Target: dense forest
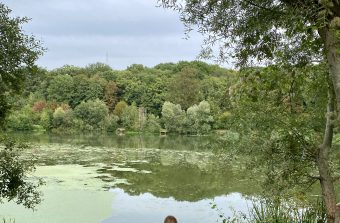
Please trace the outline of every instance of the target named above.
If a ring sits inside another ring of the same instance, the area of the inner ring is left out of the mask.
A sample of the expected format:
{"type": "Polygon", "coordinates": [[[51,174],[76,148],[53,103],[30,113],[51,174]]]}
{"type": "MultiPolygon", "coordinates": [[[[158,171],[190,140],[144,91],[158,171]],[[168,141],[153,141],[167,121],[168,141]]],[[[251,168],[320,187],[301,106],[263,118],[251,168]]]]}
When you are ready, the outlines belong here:
{"type": "Polygon", "coordinates": [[[237,72],[198,61],[192,62],[184,62],[159,64],[152,68],[137,64],[132,65],[123,71],[114,70],[106,64],[98,63],[89,65],[84,68],[72,66],[65,66],[49,71],[39,68],[32,74],[26,73],[30,76],[26,79],[23,93],[12,100],[12,111],[6,121],[6,128],[13,130],[24,130],[64,132],[87,131],[114,131],[119,127],[132,131],[157,132],[163,127],[171,133],[190,134],[207,134],[212,129],[225,129],[224,119],[230,114],[231,105],[228,94],[230,87],[236,80],[237,72]]]}
{"type": "MultiPolygon", "coordinates": [[[[261,67],[246,68],[239,71],[235,71],[198,61],[159,64],[152,68],[137,64],[131,65],[125,70],[114,70],[106,64],[101,63],[91,64],[83,68],[68,65],[49,71],[39,68],[31,72],[27,72],[28,77],[24,83],[24,89],[21,94],[11,99],[12,110],[6,121],[6,127],[11,130],[18,131],[27,130],[31,131],[74,132],[94,131],[113,132],[118,128],[124,128],[128,131],[139,132],[159,133],[160,129],[166,129],[169,133],[199,135],[207,134],[217,129],[237,129],[237,124],[251,117],[252,112],[257,111],[256,116],[246,121],[255,123],[260,111],[275,108],[278,116],[284,120],[285,114],[303,120],[304,124],[321,123],[323,108],[327,98],[327,94],[315,94],[311,89],[326,87],[320,84],[326,76],[317,76],[327,69],[322,65],[317,65],[306,67],[302,69],[280,69],[273,67],[261,67]],[[302,77],[307,78],[308,82],[302,82],[302,77]]],[[[318,131],[322,131],[322,126],[318,126],[318,131]]]]}

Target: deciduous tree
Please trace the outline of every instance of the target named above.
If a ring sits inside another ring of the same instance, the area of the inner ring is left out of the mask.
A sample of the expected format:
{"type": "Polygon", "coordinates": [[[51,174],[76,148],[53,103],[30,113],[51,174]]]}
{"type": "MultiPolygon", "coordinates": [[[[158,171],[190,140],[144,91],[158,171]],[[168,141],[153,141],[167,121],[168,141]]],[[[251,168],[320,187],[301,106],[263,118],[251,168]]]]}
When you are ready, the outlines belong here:
{"type": "Polygon", "coordinates": [[[336,0],[252,0],[241,0],[237,1],[229,0],[158,0],[162,5],[179,11],[182,20],[189,30],[198,26],[198,30],[206,36],[202,55],[210,56],[214,46],[218,45],[220,50],[218,58],[223,60],[233,55],[238,65],[243,66],[250,63],[274,63],[278,65],[303,66],[310,64],[318,60],[325,60],[330,70],[326,79],[328,87],[328,101],[324,135],[316,151],[315,162],[318,168],[320,183],[324,202],[326,207],[328,222],[340,222],[340,214],[336,216],[336,196],[334,188],[334,178],[330,165],[330,154],[332,150],[332,141],[335,118],[339,121],[340,105],[340,2],[336,0]]]}
{"type": "MultiPolygon", "coordinates": [[[[30,20],[25,17],[21,18],[11,16],[11,10],[0,2],[0,128],[2,128],[3,123],[10,107],[9,98],[18,93],[22,90],[26,72],[34,72],[36,68],[34,64],[38,57],[43,51],[43,49],[38,41],[32,36],[26,35],[22,29],[22,25],[30,20]]],[[[16,203],[21,204],[27,207],[31,208],[40,202],[40,195],[37,189],[39,185],[32,181],[27,180],[28,174],[34,170],[34,163],[32,159],[24,160],[20,155],[22,149],[26,148],[26,146],[18,144],[13,140],[5,137],[0,137],[0,200],[16,200],[16,203]]]]}

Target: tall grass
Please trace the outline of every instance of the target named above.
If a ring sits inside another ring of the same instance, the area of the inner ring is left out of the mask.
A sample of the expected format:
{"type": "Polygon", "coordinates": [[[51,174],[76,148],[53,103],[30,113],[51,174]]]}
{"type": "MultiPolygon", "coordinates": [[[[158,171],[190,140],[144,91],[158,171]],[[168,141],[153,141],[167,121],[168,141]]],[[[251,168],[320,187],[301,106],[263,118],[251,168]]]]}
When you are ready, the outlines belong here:
{"type": "MultiPolygon", "coordinates": [[[[248,213],[244,213],[240,212],[238,213],[234,212],[234,215],[230,217],[225,217],[223,214],[219,213],[220,218],[222,223],[326,223],[326,216],[324,206],[319,200],[312,205],[302,207],[298,205],[290,203],[286,203],[278,201],[261,200],[259,201],[254,201],[249,209],[248,213]]],[[[216,209],[219,211],[222,209],[216,209]]]]}
{"type": "Polygon", "coordinates": [[[251,223],[326,223],[326,217],[324,207],[321,201],[317,201],[313,206],[301,207],[294,204],[283,203],[279,202],[266,201],[262,201],[258,203],[254,203],[252,207],[249,212],[249,216],[246,222],[251,223]]]}

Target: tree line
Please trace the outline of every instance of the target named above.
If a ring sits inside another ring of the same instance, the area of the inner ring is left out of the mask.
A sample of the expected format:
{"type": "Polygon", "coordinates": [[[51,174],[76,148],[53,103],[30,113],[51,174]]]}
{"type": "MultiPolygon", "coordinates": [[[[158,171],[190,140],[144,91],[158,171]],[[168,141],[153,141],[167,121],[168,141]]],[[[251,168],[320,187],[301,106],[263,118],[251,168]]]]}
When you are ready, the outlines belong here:
{"type": "Polygon", "coordinates": [[[131,65],[125,70],[114,70],[106,64],[98,63],[89,65],[85,67],[65,66],[49,71],[39,68],[34,73],[27,71],[28,77],[24,84],[24,90],[22,94],[12,98],[12,110],[6,121],[6,128],[13,130],[39,130],[68,132],[81,131],[114,131],[119,127],[125,128],[130,131],[158,132],[162,128],[166,128],[169,132],[183,134],[207,134],[212,129],[226,128],[222,118],[229,113],[231,106],[228,95],[230,86],[235,82],[238,72],[198,61],[187,62],[183,61],[176,63],[167,63],[159,64],[152,68],[137,64],[131,65]]]}

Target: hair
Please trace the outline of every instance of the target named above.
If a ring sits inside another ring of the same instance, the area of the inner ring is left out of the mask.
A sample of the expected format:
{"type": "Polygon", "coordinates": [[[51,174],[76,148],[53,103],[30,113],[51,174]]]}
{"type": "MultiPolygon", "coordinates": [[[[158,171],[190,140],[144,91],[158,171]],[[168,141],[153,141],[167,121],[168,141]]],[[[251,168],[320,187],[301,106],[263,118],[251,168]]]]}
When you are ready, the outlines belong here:
{"type": "Polygon", "coordinates": [[[177,219],[173,216],[170,215],[166,217],[164,221],[164,223],[177,223],[177,219]]]}

